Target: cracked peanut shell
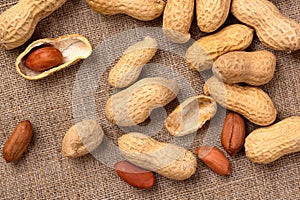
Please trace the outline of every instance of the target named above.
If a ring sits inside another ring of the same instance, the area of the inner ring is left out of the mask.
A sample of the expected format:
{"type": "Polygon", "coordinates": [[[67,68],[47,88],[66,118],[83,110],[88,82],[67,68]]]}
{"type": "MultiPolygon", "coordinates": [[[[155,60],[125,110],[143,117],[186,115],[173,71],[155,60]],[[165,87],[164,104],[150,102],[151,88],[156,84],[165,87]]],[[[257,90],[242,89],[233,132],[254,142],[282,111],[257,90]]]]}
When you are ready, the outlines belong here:
{"type": "Polygon", "coordinates": [[[47,38],[38,40],[32,43],[26,48],[24,52],[19,55],[15,62],[17,72],[24,78],[28,80],[38,80],[46,77],[56,72],[67,68],[76,63],[82,59],[89,57],[92,52],[92,47],[89,41],[83,36],[76,34],[70,35],[64,35],[60,37],[56,38],[47,38]],[[42,72],[39,72],[32,70],[25,65],[26,58],[29,56],[32,51],[44,47],[54,47],[62,53],[63,57],[63,62],[59,65],[42,72]]]}
{"type": "Polygon", "coordinates": [[[210,97],[203,95],[194,96],[187,99],[182,103],[169,115],[165,121],[165,126],[169,133],[175,137],[187,135],[195,132],[199,129],[209,120],[213,118],[217,111],[217,105],[215,101],[210,97]]]}

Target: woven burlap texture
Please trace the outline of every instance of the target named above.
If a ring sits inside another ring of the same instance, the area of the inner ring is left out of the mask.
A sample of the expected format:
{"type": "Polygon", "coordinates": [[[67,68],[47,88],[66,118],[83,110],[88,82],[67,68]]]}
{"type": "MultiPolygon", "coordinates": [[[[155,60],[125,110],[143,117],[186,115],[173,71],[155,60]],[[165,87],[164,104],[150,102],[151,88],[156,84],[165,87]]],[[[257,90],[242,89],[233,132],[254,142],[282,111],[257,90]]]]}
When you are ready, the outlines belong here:
{"type": "MultiPolygon", "coordinates": [[[[73,160],[63,157],[61,153],[61,142],[67,130],[77,121],[87,116],[78,116],[81,107],[77,105],[78,111],[73,104],[82,100],[83,107],[86,96],[74,96],[74,85],[78,84],[78,73],[86,63],[80,62],[69,68],[39,81],[29,81],[24,79],[16,73],[14,62],[18,55],[33,41],[41,38],[56,37],[66,34],[76,33],[81,34],[88,38],[95,49],[101,44],[118,34],[143,27],[162,27],[162,17],[150,22],[141,22],[125,15],[103,16],[90,10],[84,0],[69,0],[66,4],[38,24],[33,36],[28,42],[20,47],[10,51],[0,50],[0,92],[1,96],[0,107],[0,133],[1,149],[17,123],[24,119],[28,119],[32,122],[34,129],[34,135],[28,149],[22,158],[16,163],[7,164],[4,159],[0,158],[0,199],[174,199],[300,199],[300,153],[295,153],[284,157],[269,165],[258,165],[249,161],[243,152],[230,159],[233,173],[228,177],[222,177],[215,174],[199,161],[196,174],[186,181],[173,181],[157,175],[157,182],[151,190],[139,190],[132,187],[123,182],[109,165],[91,155],[73,160]]],[[[300,63],[300,51],[290,54],[272,51],[277,56],[277,65],[275,75],[271,82],[262,87],[272,98],[278,111],[277,121],[295,115],[300,115],[300,92],[299,85],[300,63]]],[[[183,58],[169,52],[159,50],[151,62],[159,63],[176,72],[174,76],[185,80],[182,86],[188,85],[195,94],[201,94],[204,80],[198,73],[189,70],[183,58]]],[[[107,85],[106,79],[111,65],[99,75],[100,79],[96,92],[92,94],[96,103],[95,112],[108,138],[112,143],[116,143],[117,139],[125,131],[106,121],[104,111],[105,100],[115,91],[107,85]]],[[[300,0],[294,1],[290,0],[284,1],[274,0],[273,2],[280,8],[281,12],[300,23],[300,0]]],[[[204,141],[209,125],[198,131],[189,148],[193,152],[197,146],[211,141],[204,141]]],[[[81,72],[80,79],[82,86],[91,79],[90,74],[95,75],[99,71],[97,63],[91,63],[90,73],[85,76],[81,72]]],[[[113,48],[126,49],[126,45],[142,37],[137,31],[136,35],[128,36],[128,41],[121,40],[114,43],[120,45],[113,48]]],[[[0,13],[17,3],[17,0],[0,0],[0,13]]],[[[191,31],[193,39],[197,39],[205,35],[199,31],[194,19],[191,31]]],[[[252,51],[266,48],[255,37],[254,42],[247,50],[252,51]]],[[[172,140],[165,130],[161,130],[155,137],[160,140],[168,141],[172,140]]],[[[215,119],[222,127],[224,110],[220,109],[215,119]]],[[[229,17],[224,26],[238,22],[233,16],[229,17]]],[[[247,132],[258,128],[247,121],[247,132]]],[[[169,113],[179,102],[173,102],[167,109],[169,113]]],[[[163,75],[163,71],[156,69],[155,73],[163,75]]],[[[185,95],[191,95],[188,88],[180,88],[188,91],[185,95]]],[[[215,145],[220,146],[220,141],[213,141],[215,145]]],[[[147,76],[148,71],[144,71],[142,76],[147,76]]],[[[106,160],[110,158],[114,154],[106,156],[106,160]]],[[[165,73],[165,77],[172,76],[165,73]]]]}

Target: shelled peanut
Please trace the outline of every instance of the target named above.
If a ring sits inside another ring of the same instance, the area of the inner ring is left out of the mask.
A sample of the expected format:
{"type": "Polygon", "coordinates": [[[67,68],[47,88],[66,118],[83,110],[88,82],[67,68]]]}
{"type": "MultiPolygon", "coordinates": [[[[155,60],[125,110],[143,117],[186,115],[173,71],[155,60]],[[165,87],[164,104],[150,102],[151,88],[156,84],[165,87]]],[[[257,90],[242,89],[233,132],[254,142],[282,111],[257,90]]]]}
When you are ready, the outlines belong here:
{"type": "Polygon", "coordinates": [[[11,162],[16,161],[21,158],[29,144],[32,137],[32,125],[29,120],[24,120],[17,124],[17,125],[11,135],[10,135],[3,148],[2,154],[7,163],[11,162]]]}
{"type": "Polygon", "coordinates": [[[228,113],[224,121],[224,123],[221,135],[221,142],[224,149],[230,156],[233,156],[241,150],[243,146],[244,145],[246,132],[245,123],[243,119],[239,114],[233,112],[229,112],[231,113],[228,113]]]}
{"type": "Polygon", "coordinates": [[[195,151],[199,158],[200,159],[213,171],[217,174],[223,176],[228,176],[230,173],[230,162],[223,153],[218,148],[210,146],[199,146],[195,151]]]}

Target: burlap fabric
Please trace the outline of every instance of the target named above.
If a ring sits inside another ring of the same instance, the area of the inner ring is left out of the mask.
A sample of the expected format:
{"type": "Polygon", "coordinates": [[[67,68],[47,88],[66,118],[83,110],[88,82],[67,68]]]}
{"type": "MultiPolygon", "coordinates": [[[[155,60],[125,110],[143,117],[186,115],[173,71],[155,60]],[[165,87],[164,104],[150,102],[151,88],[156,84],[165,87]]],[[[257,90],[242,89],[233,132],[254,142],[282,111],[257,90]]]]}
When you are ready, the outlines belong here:
{"type": "MultiPolygon", "coordinates": [[[[199,161],[196,174],[189,179],[181,182],[169,180],[158,175],[156,184],[151,190],[138,190],[124,183],[115,173],[111,167],[113,163],[103,163],[102,158],[106,161],[118,159],[114,153],[115,149],[111,149],[111,154],[105,155],[89,155],[78,159],[72,160],[63,157],[61,153],[61,142],[66,131],[76,122],[86,117],[84,110],[92,109],[102,124],[108,140],[114,143],[124,130],[107,122],[104,115],[104,104],[108,97],[115,91],[107,85],[106,80],[111,64],[99,74],[100,80],[94,93],[76,96],[76,86],[88,87],[89,82],[99,71],[100,62],[107,62],[101,59],[94,62],[86,63],[81,62],[65,70],[39,81],[27,81],[16,73],[14,63],[17,56],[34,40],[49,37],[57,37],[65,34],[76,33],[84,35],[91,41],[92,45],[96,47],[115,35],[123,32],[142,27],[161,27],[162,18],[149,22],[141,22],[125,15],[107,16],[102,16],[90,10],[83,0],[71,0],[50,16],[39,23],[33,36],[25,45],[10,51],[0,50],[0,92],[1,96],[0,109],[0,129],[1,149],[17,123],[24,119],[30,119],[34,127],[34,136],[26,153],[17,163],[6,164],[4,159],[0,158],[0,199],[7,199],[300,199],[300,154],[296,153],[286,156],[271,164],[264,166],[251,163],[245,156],[244,151],[231,159],[232,171],[230,177],[220,177],[212,172],[199,161]],[[95,102],[95,107],[85,107],[85,100],[93,96],[95,102]],[[92,71],[78,74],[83,66],[89,66],[92,71]]],[[[300,51],[288,55],[281,52],[274,52],[278,59],[274,80],[262,87],[273,99],[278,110],[278,116],[277,121],[293,115],[300,115],[300,95],[299,85],[300,63],[300,51]]],[[[189,70],[181,56],[160,49],[152,61],[163,65],[176,72],[174,76],[183,80],[181,89],[184,97],[195,93],[202,94],[203,76],[189,70]]],[[[188,147],[193,151],[198,146],[204,143],[220,146],[219,132],[223,122],[224,110],[220,109],[214,121],[219,125],[213,128],[215,134],[213,138],[205,137],[209,128],[209,124],[199,131],[188,147]]],[[[300,22],[300,0],[276,1],[274,2],[284,14],[300,22]]],[[[114,53],[117,48],[120,52],[124,49],[133,41],[143,37],[137,31],[137,35],[115,42],[116,46],[98,52],[104,52],[108,55],[114,53]]],[[[0,13],[18,2],[15,0],[1,0],[0,5],[0,13]]],[[[197,39],[204,35],[199,30],[194,21],[191,31],[193,39],[197,39]]],[[[160,140],[172,141],[163,128],[155,137],[160,140]]],[[[266,49],[256,38],[248,50],[266,49]]],[[[167,107],[168,113],[178,104],[178,100],[167,107]]],[[[225,25],[238,22],[231,15],[225,25]]],[[[156,68],[156,75],[172,76],[156,68]]],[[[257,127],[247,122],[247,132],[257,127]]],[[[147,70],[142,76],[147,76],[147,70]]]]}

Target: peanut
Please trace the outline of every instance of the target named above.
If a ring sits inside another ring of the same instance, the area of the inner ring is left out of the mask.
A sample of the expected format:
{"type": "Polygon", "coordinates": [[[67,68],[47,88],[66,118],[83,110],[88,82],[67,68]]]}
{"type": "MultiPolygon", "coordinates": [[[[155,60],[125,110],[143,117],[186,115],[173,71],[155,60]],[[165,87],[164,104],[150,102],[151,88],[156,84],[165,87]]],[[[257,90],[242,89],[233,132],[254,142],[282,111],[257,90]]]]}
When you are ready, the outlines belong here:
{"type": "Polygon", "coordinates": [[[119,137],[118,142],[119,148],[124,158],[135,165],[148,170],[156,172],[161,175],[168,178],[176,180],[184,180],[189,178],[195,173],[197,164],[196,158],[194,156],[191,152],[183,148],[173,144],[165,143],[157,141],[148,136],[141,133],[130,133],[119,137]]]}
{"type": "Polygon", "coordinates": [[[196,153],[201,160],[213,171],[218,174],[222,176],[228,176],[230,173],[230,162],[226,157],[218,148],[209,146],[201,146],[196,149],[196,153]]]}
{"type": "Polygon", "coordinates": [[[60,51],[56,48],[52,47],[42,47],[44,48],[37,49],[30,53],[26,60],[25,61],[25,65],[32,70],[40,72],[44,71],[61,64],[63,61],[63,56],[60,51]]]}
{"type": "Polygon", "coordinates": [[[272,79],[274,75],[276,64],[276,59],[275,55],[268,51],[262,50],[261,51],[249,52],[238,51],[234,52],[230,52],[226,54],[219,57],[215,62],[212,68],[214,75],[219,79],[227,83],[238,83],[243,82],[251,85],[258,86],[268,83],[272,79]]]}
{"type": "Polygon", "coordinates": [[[123,88],[128,86],[135,82],[138,78],[144,65],[150,61],[155,54],[157,50],[157,44],[156,40],[150,37],[146,37],[143,41],[137,43],[131,46],[124,52],[122,56],[118,62],[111,70],[109,74],[108,81],[110,85],[116,88],[123,88]]]}
{"type": "Polygon", "coordinates": [[[231,0],[196,0],[196,8],[197,22],[198,26],[202,32],[206,32],[208,33],[216,31],[226,20],[229,13],[231,2],[231,0]]]}
{"type": "Polygon", "coordinates": [[[155,78],[146,78],[141,80],[124,90],[111,96],[108,100],[106,104],[106,116],[109,121],[120,126],[131,126],[136,125],[146,120],[149,116],[152,110],[158,107],[161,107],[166,105],[174,99],[176,98],[179,88],[177,81],[173,80],[169,80],[164,78],[157,77],[155,78]]]}
{"type": "Polygon", "coordinates": [[[218,103],[229,110],[236,112],[242,115],[246,118],[251,122],[258,125],[263,126],[267,126],[271,124],[275,121],[277,115],[277,111],[270,97],[261,89],[257,87],[246,86],[242,86],[235,84],[225,84],[214,77],[209,78],[204,85],[204,93],[207,95],[211,95],[214,99],[218,103]]]}
{"type": "Polygon", "coordinates": [[[48,16],[64,4],[68,0],[36,0],[34,1],[30,0],[21,0],[21,1],[4,12],[0,16],[0,46],[8,50],[13,49],[22,45],[28,40],[29,40],[33,33],[39,21],[40,21],[48,16]]]}
{"type": "Polygon", "coordinates": [[[42,39],[35,41],[28,46],[17,58],[15,63],[17,72],[24,78],[28,80],[38,80],[44,78],[53,74],[54,73],[69,67],[76,63],[82,59],[89,57],[92,52],[92,47],[89,41],[83,36],[76,34],[72,34],[70,35],[64,35],[57,38],[48,38],[42,39]],[[58,64],[61,60],[60,53],[62,54],[62,62],[58,64]],[[49,69],[50,66],[55,66],[49,69]],[[58,49],[54,51],[53,49],[58,49]]]}
{"type": "Polygon", "coordinates": [[[191,37],[189,30],[192,23],[194,10],[194,0],[168,0],[166,6],[164,13],[163,20],[163,32],[168,38],[170,40],[175,43],[185,43],[189,41],[191,37]]]}
{"type": "Polygon", "coordinates": [[[236,113],[231,112],[226,116],[225,121],[223,127],[221,136],[221,140],[223,147],[227,153],[231,156],[233,156],[240,151],[244,144],[246,131],[245,124],[244,120],[243,119],[240,115],[236,113]]]}
{"type": "Polygon", "coordinates": [[[285,119],[271,126],[257,129],[250,133],[246,139],[245,144],[245,150],[247,158],[256,163],[263,164],[267,164],[272,162],[276,160],[285,155],[296,152],[300,152],[300,116],[294,116],[285,119]]]}
{"type": "Polygon", "coordinates": [[[293,20],[281,14],[277,7],[270,1],[266,0],[232,0],[232,6],[231,11],[235,17],[244,23],[254,28],[259,39],[264,45],[275,50],[290,52],[300,49],[300,24],[293,20]]]}
{"type": "Polygon", "coordinates": [[[198,96],[190,97],[177,107],[168,117],[165,121],[165,126],[171,135],[174,135],[175,137],[182,136],[193,133],[199,129],[209,120],[214,117],[217,111],[217,105],[215,101],[211,98],[203,95],[198,96]]]}
{"type": "Polygon", "coordinates": [[[231,51],[243,50],[247,48],[251,44],[253,37],[254,32],[252,28],[246,27],[248,26],[238,24],[234,24],[229,26],[214,34],[200,38],[200,39],[193,43],[193,45],[189,47],[186,53],[186,60],[188,64],[192,70],[201,71],[207,70],[211,68],[215,60],[220,56],[231,51]]]}
{"type": "Polygon", "coordinates": [[[26,120],[22,121],[17,125],[12,133],[6,142],[3,149],[3,156],[7,163],[9,163],[13,161],[17,161],[24,153],[29,144],[32,137],[32,126],[30,122],[31,121],[26,120]]]}
{"type": "Polygon", "coordinates": [[[157,18],[163,13],[165,6],[165,2],[162,0],[143,0],[145,1],[136,0],[86,0],[86,2],[90,7],[93,10],[101,14],[106,15],[125,14],[142,21],[148,21],[153,20],[157,18]]]}
{"type": "Polygon", "coordinates": [[[127,183],[137,188],[143,189],[147,189],[152,187],[153,186],[155,182],[155,178],[153,172],[148,171],[138,167],[126,161],[119,161],[121,162],[117,162],[114,166],[114,168],[117,174],[127,183]]]}
{"type": "Polygon", "coordinates": [[[62,152],[64,156],[71,158],[75,158],[83,156],[95,150],[102,142],[104,134],[101,126],[94,120],[83,120],[70,128],[65,135],[62,142],[62,152]]]}

